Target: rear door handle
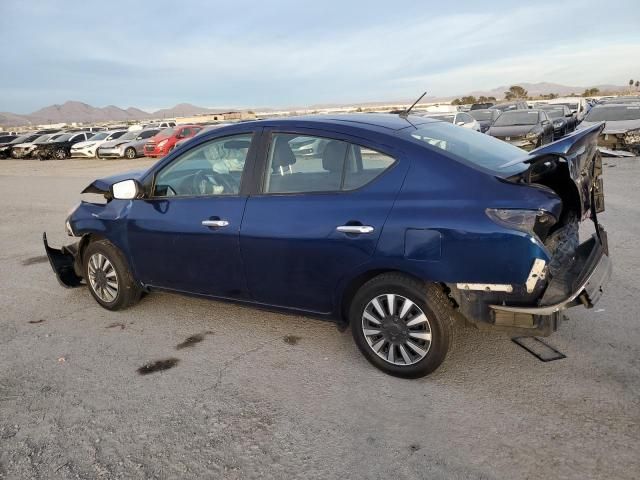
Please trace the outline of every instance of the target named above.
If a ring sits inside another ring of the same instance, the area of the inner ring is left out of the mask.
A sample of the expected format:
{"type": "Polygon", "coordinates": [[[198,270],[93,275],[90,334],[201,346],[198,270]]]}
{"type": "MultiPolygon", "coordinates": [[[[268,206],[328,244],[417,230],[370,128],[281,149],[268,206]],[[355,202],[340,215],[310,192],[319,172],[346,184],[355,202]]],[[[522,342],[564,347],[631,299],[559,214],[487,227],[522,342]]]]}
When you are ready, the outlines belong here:
{"type": "Polygon", "coordinates": [[[356,234],[368,234],[374,232],[374,227],[365,225],[344,225],[336,227],[336,230],[343,233],[356,234]]]}
{"type": "Polygon", "coordinates": [[[200,223],[204,226],[209,227],[225,227],[229,225],[229,222],[225,220],[204,220],[200,223]]]}

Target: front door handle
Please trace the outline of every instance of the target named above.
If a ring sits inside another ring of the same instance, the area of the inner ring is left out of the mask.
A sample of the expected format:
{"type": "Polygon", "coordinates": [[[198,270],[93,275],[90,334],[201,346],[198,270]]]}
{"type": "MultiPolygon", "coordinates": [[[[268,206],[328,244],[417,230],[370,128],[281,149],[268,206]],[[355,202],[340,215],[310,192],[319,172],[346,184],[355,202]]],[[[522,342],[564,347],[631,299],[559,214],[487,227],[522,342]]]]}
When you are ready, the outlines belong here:
{"type": "Polygon", "coordinates": [[[374,232],[374,227],[365,225],[344,225],[336,227],[336,230],[343,233],[354,234],[368,234],[374,232]]]}
{"type": "Polygon", "coordinates": [[[209,227],[225,227],[229,225],[229,222],[225,220],[204,220],[200,223],[204,226],[209,227]]]}

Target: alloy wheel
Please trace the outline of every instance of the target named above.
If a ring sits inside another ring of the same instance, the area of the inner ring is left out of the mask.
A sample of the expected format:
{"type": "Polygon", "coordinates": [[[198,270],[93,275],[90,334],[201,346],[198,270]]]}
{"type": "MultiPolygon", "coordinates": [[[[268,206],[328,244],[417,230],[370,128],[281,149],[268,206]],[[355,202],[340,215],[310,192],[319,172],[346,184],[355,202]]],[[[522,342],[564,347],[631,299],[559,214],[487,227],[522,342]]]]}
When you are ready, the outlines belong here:
{"type": "Polygon", "coordinates": [[[125,156],[129,159],[133,159],[136,157],[136,153],[134,149],[132,148],[128,148],[125,152],[125,156]]]}
{"type": "Polygon", "coordinates": [[[400,366],[412,365],[423,359],[427,354],[431,346],[432,336],[431,326],[427,317],[420,307],[409,299],[400,295],[390,293],[377,296],[368,303],[363,311],[361,324],[364,336],[370,348],[381,358],[389,363],[400,366]]]}
{"type": "Polygon", "coordinates": [[[65,159],[66,157],[66,152],[63,150],[65,149],[58,149],[55,154],[55,157],[58,159],[65,159]]]}
{"type": "Polygon", "coordinates": [[[95,253],[89,258],[88,271],[89,282],[93,291],[103,301],[107,303],[113,302],[117,297],[119,288],[118,277],[115,268],[109,259],[104,255],[100,253],[95,253]]]}

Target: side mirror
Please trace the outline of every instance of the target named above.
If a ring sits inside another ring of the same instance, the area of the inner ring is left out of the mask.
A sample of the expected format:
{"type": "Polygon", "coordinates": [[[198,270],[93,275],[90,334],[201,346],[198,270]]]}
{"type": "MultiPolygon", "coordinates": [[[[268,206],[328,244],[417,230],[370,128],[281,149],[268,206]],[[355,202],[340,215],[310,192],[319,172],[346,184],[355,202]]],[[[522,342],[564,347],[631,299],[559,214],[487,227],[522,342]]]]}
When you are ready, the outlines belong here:
{"type": "Polygon", "coordinates": [[[114,199],[118,199],[129,200],[137,198],[141,195],[142,190],[139,182],[133,179],[129,179],[127,180],[121,181],[113,184],[111,187],[112,194],[114,199]]]}
{"type": "Polygon", "coordinates": [[[457,124],[455,125],[461,126],[465,124],[465,122],[463,121],[459,121],[455,123],[457,124]]]}
{"type": "Polygon", "coordinates": [[[573,117],[573,113],[569,112],[571,113],[568,113],[564,116],[567,117],[573,117]]]}

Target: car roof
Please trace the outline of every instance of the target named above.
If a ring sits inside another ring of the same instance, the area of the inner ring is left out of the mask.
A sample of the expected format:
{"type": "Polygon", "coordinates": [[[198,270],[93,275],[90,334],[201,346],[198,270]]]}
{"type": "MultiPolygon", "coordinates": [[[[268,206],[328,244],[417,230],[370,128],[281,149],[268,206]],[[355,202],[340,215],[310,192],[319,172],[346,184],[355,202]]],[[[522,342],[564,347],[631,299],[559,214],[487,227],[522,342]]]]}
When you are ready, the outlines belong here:
{"type": "Polygon", "coordinates": [[[286,127],[304,126],[309,128],[344,127],[353,127],[367,130],[386,131],[389,133],[413,126],[438,121],[436,119],[414,115],[410,115],[406,117],[396,114],[380,113],[364,113],[360,114],[322,115],[310,115],[281,118],[276,118],[245,122],[243,124],[248,125],[286,127]]]}

